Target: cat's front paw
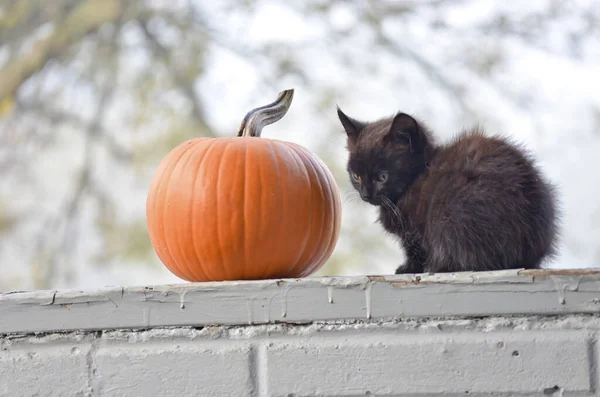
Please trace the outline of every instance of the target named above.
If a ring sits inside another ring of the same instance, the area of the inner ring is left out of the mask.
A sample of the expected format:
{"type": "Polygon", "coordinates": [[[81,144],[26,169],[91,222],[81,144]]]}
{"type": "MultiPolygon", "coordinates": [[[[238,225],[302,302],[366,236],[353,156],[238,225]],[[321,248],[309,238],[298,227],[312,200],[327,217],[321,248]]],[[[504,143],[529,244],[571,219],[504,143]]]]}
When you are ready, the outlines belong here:
{"type": "Polygon", "coordinates": [[[410,266],[410,265],[406,263],[401,265],[396,269],[396,274],[404,274],[421,273],[414,271],[414,270],[413,266],[410,266]]]}
{"type": "Polygon", "coordinates": [[[408,274],[423,273],[424,271],[423,266],[419,263],[415,261],[409,260],[403,264],[399,266],[398,267],[395,272],[396,275],[401,274],[408,274]]]}
{"type": "Polygon", "coordinates": [[[401,274],[406,274],[411,273],[410,269],[408,268],[407,264],[402,264],[398,266],[395,272],[396,275],[401,274]]]}

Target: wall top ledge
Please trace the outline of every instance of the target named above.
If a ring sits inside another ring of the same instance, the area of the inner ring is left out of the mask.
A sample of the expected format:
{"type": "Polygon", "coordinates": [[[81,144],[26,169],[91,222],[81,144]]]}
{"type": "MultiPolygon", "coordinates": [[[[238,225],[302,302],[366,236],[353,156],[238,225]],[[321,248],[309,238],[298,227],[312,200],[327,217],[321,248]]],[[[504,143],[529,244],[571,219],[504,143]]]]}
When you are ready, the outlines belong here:
{"type": "Polygon", "coordinates": [[[160,327],[224,325],[245,325],[279,323],[304,323],[345,320],[364,320],[392,318],[521,316],[527,315],[592,314],[600,313],[600,269],[538,270],[521,270],[508,271],[338,277],[198,283],[117,288],[109,287],[93,291],[63,290],[19,291],[0,293],[0,334],[44,333],[62,331],[153,328],[160,327]]]}

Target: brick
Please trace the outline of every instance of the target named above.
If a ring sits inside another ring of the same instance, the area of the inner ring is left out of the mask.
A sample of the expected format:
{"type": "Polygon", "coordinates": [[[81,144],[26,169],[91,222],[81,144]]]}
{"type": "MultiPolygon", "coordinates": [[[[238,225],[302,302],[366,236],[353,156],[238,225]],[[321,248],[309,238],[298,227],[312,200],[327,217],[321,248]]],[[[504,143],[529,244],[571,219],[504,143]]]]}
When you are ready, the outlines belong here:
{"type": "Polygon", "coordinates": [[[254,389],[250,370],[251,350],[247,345],[238,345],[234,343],[222,344],[209,348],[202,341],[177,344],[172,342],[156,343],[122,343],[109,347],[99,349],[96,355],[97,378],[99,395],[112,397],[133,396],[251,396],[254,389]]]}
{"type": "Polygon", "coordinates": [[[503,393],[514,396],[531,393],[542,396],[545,390],[558,386],[565,392],[589,392],[591,388],[589,346],[587,335],[576,331],[516,331],[511,332],[439,334],[344,334],[337,338],[323,337],[272,344],[267,350],[268,396],[322,396],[326,395],[347,396],[369,395],[386,396],[412,394],[422,395],[460,393],[503,393]]]}
{"type": "Polygon", "coordinates": [[[48,396],[88,396],[90,391],[89,386],[89,375],[86,355],[90,349],[90,345],[75,343],[63,343],[55,344],[51,342],[43,344],[16,345],[11,347],[1,343],[0,356],[0,396],[35,396],[39,397],[48,396]]]}

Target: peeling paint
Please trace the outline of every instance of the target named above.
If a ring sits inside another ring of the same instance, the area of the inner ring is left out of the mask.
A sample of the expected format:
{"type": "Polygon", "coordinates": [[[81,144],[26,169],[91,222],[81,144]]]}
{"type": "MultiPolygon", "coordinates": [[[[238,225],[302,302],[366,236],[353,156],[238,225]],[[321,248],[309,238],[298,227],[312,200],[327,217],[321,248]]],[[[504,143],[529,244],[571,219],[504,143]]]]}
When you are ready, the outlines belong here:
{"type": "Polygon", "coordinates": [[[565,276],[593,276],[600,277],[600,269],[596,269],[592,268],[593,269],[527,269],[521,270],[517,273],[520,275],[527,275],[535,277],[565,276]]]}
{"type": "Polygon", "coordinates": [[[253,305],[254,297],[252,297],[246,301],[247,306],[247,310],[248,318],[247,323],[250,325],[254,324],[253,305]]]}
{"type": "Polygon", "coordinates": [[[179,299],[180,309],[185,309],[185,297],[186,293],[190,290],[183,290],[179,292],[179,299]]]}
{"type": "Polygon", "coordinates": [[[189,326],[267,324],[283,322],[298,323],[365,318],[372,321],[382,318],[400,318],[471,317],[515,315],[544,315],[585,313],[600,314],[600,271],[534,271],[511,270],[494,272],[342,277],[312,277],[301,279],[240,281],[213,283],[192,283],[124,288],[108,288],[95,291],[45,291],[0,293],[0,333],[46,332],[54,330],[132,328],[155,326],[189,326]]]}
{"type": "Polygon", "coordinates": [[[366,318],[369,319],[371,318],[372,300],[372,291],[373,283],[368,283],[365,289],[365,294],[366,314],[366,318]]]}
{"type": "Polygon", "coordinates": [[[288,294],[291,288],[291,284],[283,284],[284,288],[281,297],[281,317],[282,319],[287,317],[287,306],[288,294]]]}

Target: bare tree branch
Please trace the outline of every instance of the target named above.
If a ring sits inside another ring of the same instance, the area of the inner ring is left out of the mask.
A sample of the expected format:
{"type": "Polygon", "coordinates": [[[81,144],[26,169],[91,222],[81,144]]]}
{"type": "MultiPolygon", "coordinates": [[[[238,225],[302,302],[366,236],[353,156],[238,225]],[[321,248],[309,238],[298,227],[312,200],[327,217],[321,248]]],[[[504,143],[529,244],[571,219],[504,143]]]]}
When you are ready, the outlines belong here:
{"type": "Polygon", "coordinates": [[[422,70],[426,72],[428,76],[447,92],[453,96],[463,111],[468,112],[469,110],[467,105],[464,100],[461,90],[458,86],[450,81],[432,64],[416,52],[410,48],[390,40],[379,29],[377,36],[381,45],[385,46],[400,57],[409,59],[418,65],[422,70]]]}
{"type": "MultiPolygon", "coordinates": [[[[65,203],[62,209],[54,219],[50,230],[61,231],[60,233],[51,234],[57,241],[52,253],[48,259],[45,268],[45,275],[43,279],[44,283],[50,283],[55,280],[57,269],[59,259],[66,255],[69,246],[72,248],[76,240],[72,232],[72,227],[83,198],[90,184],[90,172],[93,167],[94,159],[92,151],[95,138],[101,129],[101,125],[109,99],[113,91],[106,85],[102,89],[94,119],[86,130],[86,136],[84,152],[84,163],[81,168],[77,178],[77,182],[70,197],[65,203]]],[[[44,230],[41,235],[43,243],[44,230]]]]}
{"type": "Polygon", "coordinates": [[[117,21],[121,16],[123,11],[120,0],[88,0],[78,3],[62,21],[58,21],[53,32],[46,38],[41,40],[26,54],[10,61],[0,72],[0,101],[6,97],[13,95],[24,81],[43,68],[48,61],[60,55],[72,45],[107,22],[117,21]]]}
{"type": "Polygon", "coordinates": [[[206,135],[211,136],[215,136],[210,126],[206,123],[201,104],[193,88],[193,82],[183,76],[175,65],[170,65],[167,61],[169,58],[169,50],[163,46],[149,30],[146,21],[142,21],[140,25],[145,36],[150,44],[152,49],[161,57],[165,60],[165,64],[166,66],[172,74],[175,83],[179,89],[188,99],[192,105],[192,114],[194,119],[200,126],[204,130],[206,135]]]}
{"type": "MultiPolygon", "coordinates": [[[[51,108],[47,102],[37,101],[31,101],[25,102],[18,98],[16,102],[18,110],[23,114],[30,114],[38,118],[43,118],[47,123],[47,125],[56,127],[67,124],[78,129],[85,130],[89,128],[89,123],[73,112],[68,112],[51,108]]],[[[104,140],[108,151],[117,161],[132,161],[133,155],[131,151],[121,146],[108,131],[104,130],[99,124],[96,128],[98,129],[97,134],[100,139],[104,140]]]]}

